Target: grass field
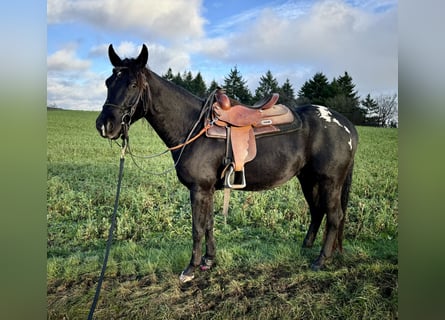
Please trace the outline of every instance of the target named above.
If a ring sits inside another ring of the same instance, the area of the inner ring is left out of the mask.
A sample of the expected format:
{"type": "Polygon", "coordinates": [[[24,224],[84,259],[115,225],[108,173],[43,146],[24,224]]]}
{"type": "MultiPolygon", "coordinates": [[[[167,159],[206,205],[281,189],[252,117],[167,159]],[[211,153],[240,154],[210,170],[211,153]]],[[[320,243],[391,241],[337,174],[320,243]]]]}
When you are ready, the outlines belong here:
{"type": "MultiPolygon", "coordinates": [[[[360,140],[345,231],[345,254],[334,256],[324,272],[312,272],[308,266],[320,251],[320,234],[313,249],[300,249],[309,221],[308,208],[296,179],[276,189],[263,192],[233,192],[227,225],[220,213],[222,208],[222,193],[218,192],[215,205],[215,235],[218,249],[216,267],[209,272],[196,272],[196,280],[186,284],[179,284],[178,275],[189,262],[191,251],[191,216],[188,190],[179,183],[174,173],[155,175],[149,172],[160,172],[173,166],[169,153],[153,160],[139,160],[146,171],[141,171],[127,156],[119,206],[117,228],[95,317],[99,319],[389,319],[398,318],[398,176],[397,129],[358,127],[360,140]]],[[[117,182],[120,148],[99,137],[95,129],[96,112],[62,111],[48,111],[48,163],[47,204],[48,208],[47,283],[48,319],[86,319],[91,305],[103,258],[117,182]]],[[[133,125],[130,133],[133,153],[150,154],[162,151],[166,148],[145,121],[133,125]]]]}

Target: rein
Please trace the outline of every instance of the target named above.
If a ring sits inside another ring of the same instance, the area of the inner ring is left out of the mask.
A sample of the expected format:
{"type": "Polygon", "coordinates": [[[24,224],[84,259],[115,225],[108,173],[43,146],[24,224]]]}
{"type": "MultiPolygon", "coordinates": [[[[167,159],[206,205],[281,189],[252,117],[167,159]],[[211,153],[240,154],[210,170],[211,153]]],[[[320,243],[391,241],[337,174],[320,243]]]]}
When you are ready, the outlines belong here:
{"type": "Polygon", "coordinates": [[[181,144],[174,147],[171,147],[166,150],[170,151],[173,151],[181,148],[193,142],[198,138],[204,134],[213,124],[211,123],[209,123],[196,135],[192,138],[181,144]]]}

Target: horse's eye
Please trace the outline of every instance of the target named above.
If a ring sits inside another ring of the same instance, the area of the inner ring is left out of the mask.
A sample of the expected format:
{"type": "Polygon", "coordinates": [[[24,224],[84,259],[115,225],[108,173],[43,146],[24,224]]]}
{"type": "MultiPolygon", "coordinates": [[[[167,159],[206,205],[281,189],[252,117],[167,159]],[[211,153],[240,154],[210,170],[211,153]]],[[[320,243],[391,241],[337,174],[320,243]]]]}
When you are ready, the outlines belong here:
{"type": "Polygon", "coordinates": [[[136,82],[132,82],[130,85],[131,90],[132,89],[136,89],[137,87],[137,86],[136,82]]]}

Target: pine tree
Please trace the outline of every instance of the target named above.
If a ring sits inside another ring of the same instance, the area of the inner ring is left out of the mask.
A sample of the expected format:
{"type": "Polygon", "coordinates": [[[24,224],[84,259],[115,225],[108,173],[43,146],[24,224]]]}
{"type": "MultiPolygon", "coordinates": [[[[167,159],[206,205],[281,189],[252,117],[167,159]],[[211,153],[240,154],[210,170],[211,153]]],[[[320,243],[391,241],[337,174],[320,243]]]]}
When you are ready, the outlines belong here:
{"type": "Polygon", "coordinates": [[[229,75],[224,78],[224,89],[226,90],[226,94],[230,97],[235,99],[242,103],[247,104],[251,104],[252,97],[250,92],[246,84],[247,82],[242,77],[242,76],[235,65],[234,69],[231,69],[229,75]]]}
{"type": "Polygon", "coordinates": [[[171,68],[169,68],[166,74],[162,75],[163,78],[170,81],[173,81],[174,77],[173,73],[171,68]]]}
{"type": "Polygon", "coordinates": [[[192,86],[193,86],[192,82],[193,80],[193,76],[191,72],[191,71],[186,72],[185,70],[182,77],[183,81],[183,87],[187,90],[191,92],[193,90],[192,86]]]}
{"type": "Polygon", "coordinates": [[[285,82],[283,85],[279,90],[280,97],[278,101],[278,102],[287,106],[294,106],[296,103],[295,97],[294,90],[288,78],[285,82]]]}
{"type": "Polygon", "coordinates": [[[220,87],[217,82],[213,79],[208,89],[207,90],[206,94],[207,96],[211,94],[213,91],[219,87],[220,87]]]}
{"type": "Polygon", "coordinates": [[[180,73],[179,72],[172,78],[172,82],[180,86],[183,86],[184,84],[184,82],[182,78],[180,73]]]}
{"type": "Polygon", "coordinates": [[[323,105],[331,108],[344,115],[355,124],[359,124],[363,123],[365,116],[364,110],[359,107],[359,97],[355,89],[355,85],[352,80],[352,77],[345,71],[344,75],[334,79],[329,83],[326,76],[320,72],[316,73],[312,79],[304,83],[298,93],[297,103],[309,103],[323,105]]]}
{"type": "Polygon", "coordinates": [[[205,83],[200,72],[197,73],[197,74],[191,82],[191,89],[190,91],[197,96],[203,98],[205,97],[207,90],[206,84],[205,83]]]}
{"type": "Polygon", "coordinates": [[[359,101],[359,97],[357,91],[353,90],[355,89],[355,84],[353,84],[352,79],[346,71],[345,71],[344,75],[338,78],[337,83],[337,88],[335,88],[339,91],[335,93],[338,94],[343,94],[347,97],[351,99],[355,104],[355,106],[358,106],[359,101]]]}
{"type": "Polygon", "coordinates": [[[268,96],[272,94],[273,93],[277,93],[279,92],[279,88],[278,81],[273,76],[270,70],[268,70],[265,75],[260,77],[259,85],[255,91],[255,99],[256,101],[260,100],[266,96],[268,96]]]}
{"type": "Polygon", "coordinates": [[[362,104],[365,114],[365,119],[364,124],[374,126],[379,126],[380,121],[379,120],[379,108],[378,104],[375,100],[371,98],[369,92],[365,99],[361,101],[361,106],[362,104]]]}
{"type": "Polygon", "coordinates": [[[355,84],[353,84],[352,77],[345,71],[344,75],[339,77],[338,79],[334,78],[330,84],[331,94],[332,96],[326,99],[325,102],[327,106],[337,111],[345,116],[355,124],[360,124],[364,121],[365,115],[363,110],[359,108],[359,97],[355,88],[355,84]]]}
{"type": "Polygon", "coordinates": [[[300,100],[310,101],[311,104],[325,105],[326,100],[332,96],[332,92],[330,84],[326,76],[322,73],[318,71],[311,80],[305,82],[299,91],[298,96],[300,100]]]}
{"type": "Polygon", "coordinates": [[[355,105],[355,101],[349,97],[343,94],[338,94],[333,97],[326,99],[326,106],[335,110],[343,115],[350,120],[353,124],[362,124],[365,118],[365,114],[364,110],[355,105]]]}

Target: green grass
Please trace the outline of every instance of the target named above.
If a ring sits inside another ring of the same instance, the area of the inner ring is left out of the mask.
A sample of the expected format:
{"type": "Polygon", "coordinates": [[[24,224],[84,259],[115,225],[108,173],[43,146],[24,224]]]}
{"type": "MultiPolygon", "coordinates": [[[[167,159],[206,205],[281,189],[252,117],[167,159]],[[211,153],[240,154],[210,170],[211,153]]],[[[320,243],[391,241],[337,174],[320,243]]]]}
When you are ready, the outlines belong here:
{"type": "MultiPolygon", "coordinates": [[[[398,243],[398,176],[397,129],[358,127],[360,138],[345,232],[345,254],[334,256],[326,271],[312,272],[308,266],[319,253],[321,234],[312,249],[300,249],[309,221],[308,208],[296,179],[276,189],[263,192],[233,192],[226,226],[222,214],[222,193],[217,193],[215,204],[215,235],[218,249],[216,267],[209,272],[197,272],[194,282],[180,285],[178,275],[189,262],[191,251],[191,216],[188,190],[179,183],[174,173],[157,176],[148,172],[161,172],[174,164],[168,154],[153,160],[138,160],[146,171],[140,171],[127,156],[118,213],[118,223],[100,298],[95,314],[97,319],[309,319],[333,318],[354,319],[392,319],[398,317],[398,243]]],[[[47,191],[48,207],[47,294],[49,319],[85,319],[91,305],[103,258],[117,182],[120,148],[99,137],[93,125],[98,112],[48,111],[48,174],[47,191]]],[[[132,150],[139,154],[152,154],[164,150],[165,146],[145,122],[138,122],[130,129],[132,150]]]]}

